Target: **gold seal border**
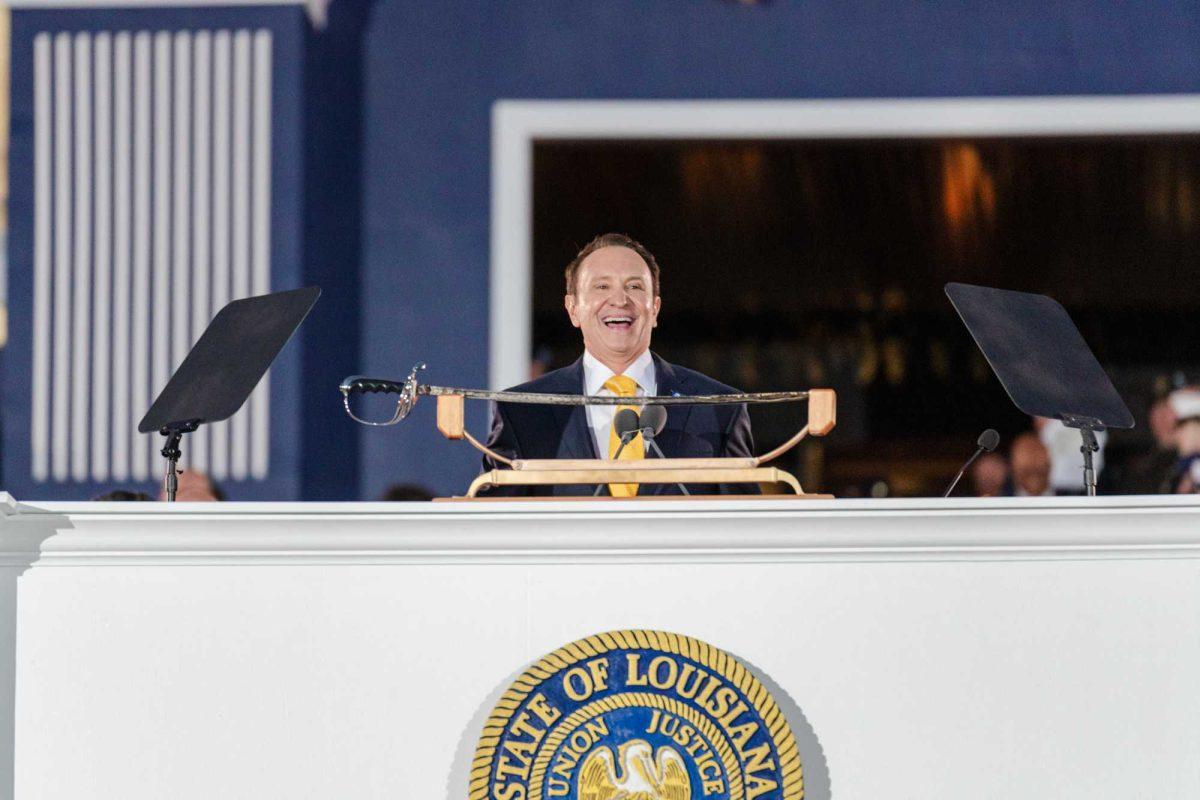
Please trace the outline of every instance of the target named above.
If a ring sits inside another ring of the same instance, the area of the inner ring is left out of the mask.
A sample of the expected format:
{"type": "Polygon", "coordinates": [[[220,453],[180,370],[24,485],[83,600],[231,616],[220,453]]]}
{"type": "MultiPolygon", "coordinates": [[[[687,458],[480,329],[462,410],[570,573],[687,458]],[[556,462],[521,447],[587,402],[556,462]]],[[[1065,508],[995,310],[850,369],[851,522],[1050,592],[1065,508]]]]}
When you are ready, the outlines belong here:
{"type": "Polygon", "coordinates": [[[794,737],[785,717],[768,691],[741,662],[723,650],[691,637],[668,632],[634,629],[595,634],[570,643],[545,656],[519,676],[496,704],[481,733],[470,773],[469,800],[487,800],[492,763],[497,747],[511,717],[533,690],[546,680],[578,662],[616,650],[653,649],[687,658],[710,669],[739,690],[744,698],[748,699],[767,728],[779,757],[778,771],[783,785],[783,800],[803,800],[802,768],[794,737]]]}

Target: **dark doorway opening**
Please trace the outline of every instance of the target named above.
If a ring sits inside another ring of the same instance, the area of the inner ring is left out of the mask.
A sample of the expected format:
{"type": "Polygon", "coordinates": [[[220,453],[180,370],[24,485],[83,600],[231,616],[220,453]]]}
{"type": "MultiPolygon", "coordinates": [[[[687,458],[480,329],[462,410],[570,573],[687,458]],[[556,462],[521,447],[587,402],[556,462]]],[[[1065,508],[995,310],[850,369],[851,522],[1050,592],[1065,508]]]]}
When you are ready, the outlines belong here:
{"type": "MultiPolygon", "coordinates": [[[[562,309],[562,269],[579,248],[599,232],[622,231],[645,243],[662,265],[663,310],[653,346],[660,355],[748,391],[832,386],[839,394],[839,425],[825,443],[801,445],[787,465],[816,487],[844,496],[883,491],[903,495],[933,494],[950,478],[982,427],[997,427],[1007,440],[1031,425],[1010,403],[941,292],[948,280],[1045,293],[1064,303],[1140,421],[1137,430],[1112,436],[1108,466],[1119,475],[1122,453],[1135,453],[1147,443],[1145,411],[1154,395],[1200,371],[1200,136],[1155,137],[752,141],[545,141],[534,146],[534,339],[540,358],[553,367],[573,362],[582,348],[562,309]]],[[[753,410],[757,450],[777,445],[801,424],[803,407],[753,410]]]]}

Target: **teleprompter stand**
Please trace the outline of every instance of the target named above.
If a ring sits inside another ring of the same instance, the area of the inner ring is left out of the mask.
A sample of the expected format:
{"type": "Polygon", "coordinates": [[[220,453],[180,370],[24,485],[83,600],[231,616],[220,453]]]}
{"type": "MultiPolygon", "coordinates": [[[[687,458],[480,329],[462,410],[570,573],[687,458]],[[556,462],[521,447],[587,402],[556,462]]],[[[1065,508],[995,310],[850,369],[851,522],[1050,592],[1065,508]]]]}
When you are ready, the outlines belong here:
{"type": "Polygon", "coordinates": [[[1089,496],[1097,494],[1093,455],[1099,449],[1094,432],[1108,428],[1132,428],[1134,419],[1062,305],[1047,296],[950,282],[945,288],[947,295],[1014,404],[1022,411],[1033,416],[1055,418],[1080,431],[1084,464],[1084,489],[1089,496]]]}
{"type": "Polygon", "coordinates": [[[162,454],[167,461],[165,484],[166,500],[175,501],[178,482],[177,467],[183,435],[197,430],[200,425],[227,419],[239,410],[320,296],[320,288],[309,287],[232,301],[219,311],[137,426],[140,433],[158,432],[167,439],[162,454]]]}

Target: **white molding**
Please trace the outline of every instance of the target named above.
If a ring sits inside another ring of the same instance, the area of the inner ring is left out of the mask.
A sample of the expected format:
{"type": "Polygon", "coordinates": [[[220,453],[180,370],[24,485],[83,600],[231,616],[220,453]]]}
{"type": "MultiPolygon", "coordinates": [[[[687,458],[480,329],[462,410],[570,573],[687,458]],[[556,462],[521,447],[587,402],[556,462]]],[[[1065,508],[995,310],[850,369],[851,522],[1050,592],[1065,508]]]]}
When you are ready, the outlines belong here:
{"type": "Polygon", "coordinates": [[[155,8],[224,6],[287,5],[312,5],[314,0],[10,0],[8,4],[12,10],[67,9],[124,8],[136,9],[155,8]]]}
{"type": "Polygon", "coordinates": [[[7,6],[14,11],[56,9],[93,10],[97,8],[122,9],[135,9],[189,7],[268,6],[305,5],[313,27],[323,29],[328,19],[328,8],[332,0],[10,0],[7,6]]]}
{"type": "Polygon", "coordinates": [[[1193,496],[960,500],[722,501],[606,501],[397,504],[375,503],[179,503],[173,509],[158,503],[17,503],[0,495],[0,563],[16,567],[178,565],[480,563],[619,563],[969,561],[1200,558],[1200,498],[1193,496]]]}
{"type": "Polygon", "coordinates": [[[532,344],[531,293],[532,148],[534,140],[557,139],[886,138],[935,137],[1151,135],[1200,132],[1200,95],[1142,96],[807,100],[596,101],[499,101],[493,106],[491,242],[489,317],[489,384],[500,389],[526,380],[532,344]]]}

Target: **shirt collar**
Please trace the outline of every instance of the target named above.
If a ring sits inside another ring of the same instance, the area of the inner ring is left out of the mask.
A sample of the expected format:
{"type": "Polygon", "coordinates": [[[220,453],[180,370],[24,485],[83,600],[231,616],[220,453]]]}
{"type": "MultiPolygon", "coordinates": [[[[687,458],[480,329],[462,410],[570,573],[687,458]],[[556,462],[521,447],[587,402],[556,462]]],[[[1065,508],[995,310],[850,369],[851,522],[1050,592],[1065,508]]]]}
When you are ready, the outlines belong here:
{"type": "MultiPolygon", "coordinates": [[[[597,395],[603,388],[605,382],[616,374],[585,349],[583,360],[585,392],[589,395],[597,395]]],[[[634,379],[645,394],[652,395],[656,388],[656,379],[653,358],[648,348],[622,373],[634,379]]]]}

